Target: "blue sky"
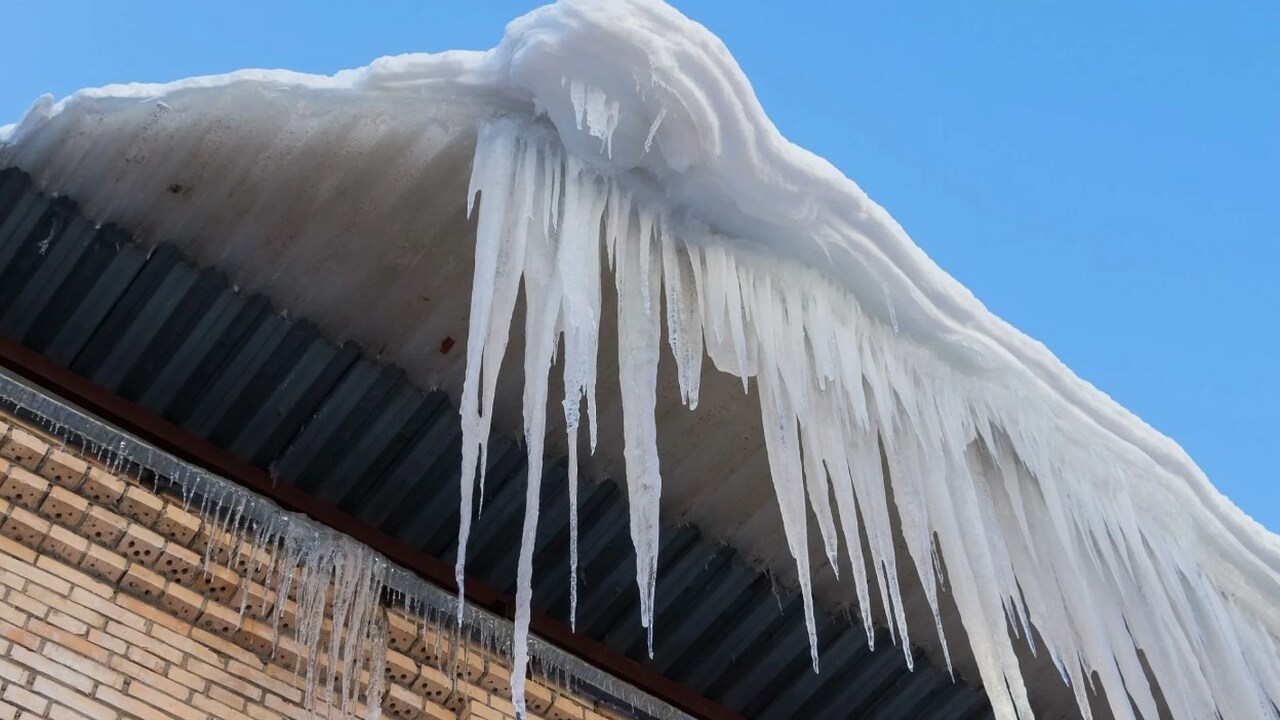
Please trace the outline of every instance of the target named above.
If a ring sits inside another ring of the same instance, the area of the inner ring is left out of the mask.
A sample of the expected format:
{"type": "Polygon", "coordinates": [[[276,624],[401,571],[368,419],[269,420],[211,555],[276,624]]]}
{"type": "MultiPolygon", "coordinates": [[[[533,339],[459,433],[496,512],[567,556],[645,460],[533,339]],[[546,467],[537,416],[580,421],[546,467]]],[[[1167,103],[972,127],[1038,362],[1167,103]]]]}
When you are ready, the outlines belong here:
{"type": "MultiPolygon", "coordinates": [[[[1224,492],[1270,529],[1280,531],[1280,495],[1274,455],[1280,447],[1280,197],[1280,4],[1270,0],[1204,3],[1058,1],[985,3],[849,2],[773,3],[676,0],[677,7],[721,36],[748,73],[765,108],[788,138],[830,159],[894,214],[926,251],[997,313],[1046,344],[1080,374],[1183,445],[1224,492]]],[[[376,3],[301,2],[48,2],[6,8],[6,42],[0,45],[0,124],[16,120],[36,96],[114,82],[167,80],[251,66],[329,73],[393,53],[491,47],[507,20],[539,3],[384,0],[376,3]]]]}

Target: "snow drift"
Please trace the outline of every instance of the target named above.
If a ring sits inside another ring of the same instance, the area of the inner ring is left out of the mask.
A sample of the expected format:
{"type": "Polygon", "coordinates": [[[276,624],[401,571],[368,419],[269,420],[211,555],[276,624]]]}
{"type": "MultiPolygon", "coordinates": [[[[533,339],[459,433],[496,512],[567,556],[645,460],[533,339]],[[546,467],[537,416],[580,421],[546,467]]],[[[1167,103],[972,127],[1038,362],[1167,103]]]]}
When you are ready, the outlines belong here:
{"type": "MultiPolygon", "coordinates": [[[[936,616],[944,588],[955,601],[986,689],[999,718],[1033,715],[1013,647],[1036,633],[1089,716],[1088,691],[1097,676],[1115,717],[1156,717],[1161,695],[1173,717],[1275,718],[1280,696],[1280,543],[1216,491],[1183,450],[1069,371],[1045,348],[994,316],[919,250],[887,213],[830,164],[786,141],[769,121],[730,54],[710,32],[659,2],[567,0],[517,19],[494,50],[394,57],[329,77],[257,70],[159,85],[126,85],[83,91],[57,103],[42,98],[19,124],[0,129],[0,165],[21,165],[52,190],[68,192],[118,171],[101,158],[123,119],[142,128],[124,152],[147,156],[149,122],[164,126],[169,139],[208,121],[203,112],[307,102],[343,119],[362,115],[402,125],[415,113],[476,139],[467,202],[478,223],[461,416],[465,440],[458,579],[462,581],[475,484],[481,482],[499,372],[521,295],[524,309],[524,432],[529,450],[529,497],[537,499],[553,363],[561,356],[564,419],[575,487],[578,456],[596,445],[596,383],[614,372],[621,386],[627,482],[643,622],[651,629],[662,471],[654,412],[658,362],[665,334],[685,403],[697,405],[703,356],[757,390],[776,498],[813,631],[808,528],[811,513],[831,567],[853,572],[857,608],[870,635],[874,592],[904,648],[909,635],[895,568],[902,562],[915,568],[936,616]],[[603,314],[617,313],[617,368],[597,363],[603,314]],[[907,557],[894,553],[894,520],[905,538],[907,557]],[[605,282],[612,282],[617,307],[607,308],[605,282]]],[[[517,635],[527,630],[537,503],[528,506],[519,569],[517,635]]],[[[98,206],[108,216],[128,186],[98,206]]],[[[524,643],[516,639],[516,669],[526,666],[524,643]]]]}

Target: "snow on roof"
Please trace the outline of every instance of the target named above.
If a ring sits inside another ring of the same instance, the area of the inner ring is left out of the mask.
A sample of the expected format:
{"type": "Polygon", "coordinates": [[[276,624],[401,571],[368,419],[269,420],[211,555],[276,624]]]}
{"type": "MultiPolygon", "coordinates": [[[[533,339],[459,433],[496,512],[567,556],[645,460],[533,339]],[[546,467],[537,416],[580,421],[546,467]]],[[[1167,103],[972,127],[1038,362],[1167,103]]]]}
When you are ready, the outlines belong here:
{"type": "MultiPolygon", "coordinates": [[[[478,218],[462,413],[465,467],[482,467],[501,363],[521,290],[524,301],[524,426],[536,499],[552,364],[563,343],[563,412],[573,461],[596,446],[596,408],[597,358],[606,299],[615,292],[627,483],[644,622],[652,621],[661,476],[654,416],[660,338],[665,330],[685,402],[697,405],[704,353],[721,371],[756,381],[774,490],[812,624],[807,516],[812,513],[832,568],[852,568],[861,616],[870,634],[875,592],[906,647],[907,630],[895,568],[900,561],[915,567],[937,617],[940,585],[952,593],[992,705],[1001,719],[1032,716],[1007,623],[1028,636],[1033,625],[1088,716],[1088,682],[1096,672],[1116,717],[1156,717],[1159,693],[1174,717],[1273,718],[1280,699],[1280,542],[1221,495],[1180,447],[1077,376],[1040,344],[999,319],[915,246],[896,222],[832,165],[781,137],[724,45],[706,29],[659,2],[566,0],[516,19],[493,50],[390,57],[328,77],[259,69],[158,85],[116,85],[38,101],[18,124],[0,128],[0,166],[19,165],[54,191],[88,197],[100,220],[123,209],[163,225],[161,211],[138,205],[140,182],[167,182],[184,142],[186,158],[238,151],[254,157],[253,173],[269,173],[306,144],[249,137],[258,116],[305,118],[280,135],[320,133],[349,156],[376,134],[475,139],[469,205],[478,218]],[[895,556],[890,514],[896,511],[909,557],[895,556]],[[610,267],[613,289],[602,287],[601,266],[610,267]],[[1160,687],[1149,688],[1144,661],[1160,687]]],[[[520,566],[517,626],[527,628],[536,504],[531,502],[520,566]]],[[[281,188],[342,172],[340,163],[316,161],[308,177],[280,177],[281,188]]],[[[376,182],[404,187],[416,177],[399,164],[376,182]]],[[[472,504],[474,479],[463,477],[464,503],[472,504]]],[[[464,548],[471,513],[464,512],[460,546],[464,548]]]]}

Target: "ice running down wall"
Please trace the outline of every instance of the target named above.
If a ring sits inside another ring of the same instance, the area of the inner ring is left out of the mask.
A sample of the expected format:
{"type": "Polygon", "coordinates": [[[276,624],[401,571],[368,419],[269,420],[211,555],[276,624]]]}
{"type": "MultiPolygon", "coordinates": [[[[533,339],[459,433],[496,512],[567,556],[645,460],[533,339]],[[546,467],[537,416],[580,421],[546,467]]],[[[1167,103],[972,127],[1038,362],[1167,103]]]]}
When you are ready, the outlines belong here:
{"type": "MultiPolygon", "coordinates": [[[[654,411],[659,357],[670,349],[682,399],[697,405],[704,355],[757,393],[774,492],[812,627],[810,524],[816,525],[827,563],[854,578],[854,602],[864,624],[888,623],[904,648],[910,639],[895,569],[909,565],[920,578],[937,618],[941,589],[954,599],[986,690],[1002,719],[1033,715],[1014,648],[1036,631],[1087,715],[1089,678],[1096,673],[1115,717],[1156,717],[1160,695],[1174,717],[1274,718],[1280,694],[1280,543],[1219,494],[1182,450],[1073,374],[1040,345],[998,319],[916,248],[898,225],[835,168],[783,139],[761,110],[745,77],[718,39],[664,4],[563,2],[514,21],[491,52],[400,56],[330,77],[254,71],[161,85],[114,86],[37,104],[20,123],[0,130],[0,163],[30,170],[46,189],[82,196],[89,214],[180,234],[189,218],[154,200],[183,160],[216,148],[258,143],[241,175],[269,193],[298,182],[297,168],[335,172],[342,166],[298,160],[355,153],[382,136],[475,143],[467,201],[477,224],[462,403],[465,468],[483,468],[498,379],[513,323],[523,321],[523,429],[532,469],[542,460],[552,372],[563,378],[562,414],[575,463],[596,447],[596,389],[604,377],[624,388],[622,432],[642,619],[650,629],[662,469],[654,411]],[[617,368],[598,363],[602,317],[617,314],[617,368]],[[288,136],[289,123],[304,124],[328,145],[288,136]],[[907,553],[896,552],[889,529],[900,523],[907,553]],[[85,177],[112,179],[89,188],[85,177]],[[888,617],[870,617],[877,601],[888,617]]],[[[536,503],[528,504],[514,655],[523,666],[536,503]]],[[[464,472],[459,580],[476,488],[485,478],[464,472]]],[[[376,179],[387,193],[413,192],[411,172],[376,179]]]]}

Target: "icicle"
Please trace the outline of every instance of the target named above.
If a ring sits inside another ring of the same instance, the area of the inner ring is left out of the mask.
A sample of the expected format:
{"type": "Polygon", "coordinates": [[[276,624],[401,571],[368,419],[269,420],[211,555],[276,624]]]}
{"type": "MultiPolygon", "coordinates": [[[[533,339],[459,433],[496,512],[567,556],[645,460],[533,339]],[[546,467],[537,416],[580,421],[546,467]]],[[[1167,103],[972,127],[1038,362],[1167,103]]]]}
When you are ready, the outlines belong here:
{"type": "Polygon", "coordinates": [[[575,428],[568,436],[568,481],[569,490],[570,562],[570,623],[571,631],[576,631],[576,616],[578,600],[577,587],[579,552],[579,537],[578,500],[579,494],[578,481],[578,434],[575,428]]]}
{"type": "Polygon", "coordinates": [[[636,232],[620,239],[615,277],[618,298],[619,382],[622,397],[624,450],[632,542],[636,550],[637,582],[640,598],[641,622],[648,632],[652,656],[653,604],[656,583],[659,530],[659,506],[661,482],[655,425],[656,383],[660,329],[658,315],[645,299],[657,294],[659,287],[658,265],[651,262],[653,218],[641,211],[636,232]]]}
{"type": "MultiPolygon", "coordinates": [[[[1048,654],[1083,704],[1095,673],[1119,717],[1128,697],[1145,716],[1153,706],[1136,648],[1142,648],[1157,677],[1199,675],[1179,688],[1161,687],[1176,718],[1200,717],[1226,709],[1233,716],[1266,718],[1257,698],[1274,701],[1279,685],[1273,659],[1253,660],[1257,677],[1239,658],[1266,658],[1276,641],[1239,638],[1241,607],[1257,613],[1265,592],[1242,599],[1225,592],[1133,506],[1149,475],[1131,470],[1133,449],[1087,440],[1040,397],[982,375],[961,373],[911,338],[887,285],[875,319],[823,275],[758,253],[746,243],[723,237],[671,207],[640,178],[598,170],[569,152],[545,128],[503,120],[487,124],[479,134],[469,197],[481,197],[463,402],[464,466],[458,572],[459,586],[476,476],[481,481],[494,392],[520,283],[526,292],[525,429],[530,474],[517,593],[513,688],[518,693],[529,667],[527,628],[550,367],[564,340],[563,407],[569,450],[571,617],[576,624],[579,440],[584,405],[594,452],[602,267],[612,268],[617,297],[618,349],[626,478],[642,622],[652,643],[660,479],[655,420],[658,349],[664,320],[681,400],[697,406],[703,356],[744,383],[756,377],[770,470],[788,547],[796,565],[815,665],[817,652],[807,536],[811,509],[829,562],[840,571],[839,546],[846,546],[863,629],[874,642],[873,581],[891,636],[913,663],[899,572],[911,567],[919,576],[949,668],[950,658],[940,612],[939,588],[950,588],[998,716],[1005,720],[1030,713],[1007,624],[1027,643],[1038,633],[1048,654]],[[1109,609],[1092,609],[1086,588],[1104,586],[1109,609]],[[906,542],[907,558],[894,551],[894,511],[906,542]],[[1154,592],[1156,611],[1143,610],[1142,596],[1154,592]],[[1206,655],[1222,661],[1206,668],[1206,655]]],[[[610,153],[619,111],[597,87],[565,80],[576,124],[610,153]]],[[[661,110],[649,130],[648,146],[666,114],[661,110]]]]}
{"type": "Polygon", "coordinates": [[[693,270],[688,255],[677,248],[677,242],[671,232],[665,232],[661,239],[662,262],[667,316],[668,340],[677,368],[677,373],[683,402],[692,409],[697,408],[703,353],[703,340],[700,310],[698,306],[693,270]]]}
{"type": "Polygon", "coordinates": [[[529,223],[527,213],[535,171],[533,151],[519,147],[514,129],[504,122],[486,126],[477,146],[485,148],[485,156],[476,155],[468,197],[468,214],[477,193],[483,196],[477,229],[476,266],[471,305],[466,370],[461,406],[463,445],[460,481],[461,509],[455,580],[458,587],[458,622],[461,623],[465,592],[465,560],[478,472],[482,496],[490,424],[498,374],[508,341],[511,316],[514,310],[529,223]],[[511,219],[507,209],[512,197],[525,199],[525,211],[511,219]]]}
{"type": "MultiPolygon", "coordinates": [[[[560,327],[562,285],[556,257],[561,236],[557,233],[528,243],[524,259],[524,280],[526,311],[524,373],[526,381],[524,391],[524,431],[528,454],[526,501],[517,569],[517,580],[513,666],[511,679],[513,700],[519,717],[525,717],[524,682],[528,667],[528,637],[532,588],[532,560],[538,519],[548,396],[548,375],[555,356],[560,327]]],[[[563,198],[553,193],[548,207],[558,207],[563,198]]]]}

